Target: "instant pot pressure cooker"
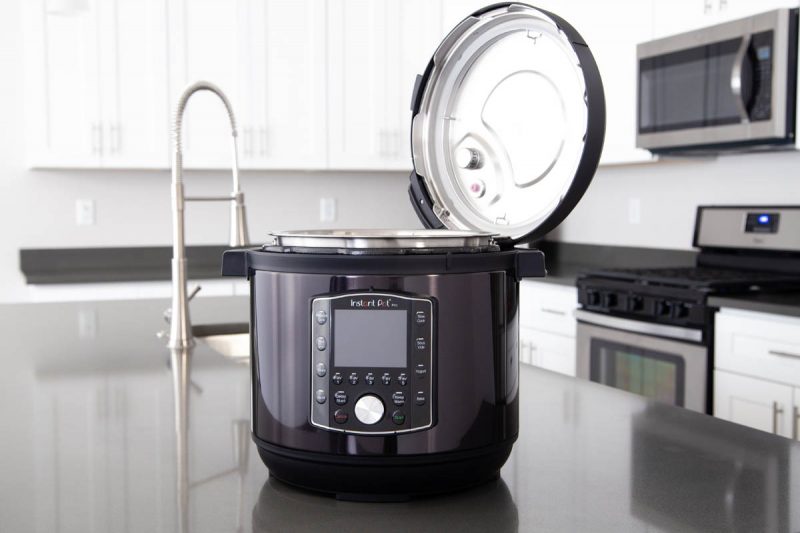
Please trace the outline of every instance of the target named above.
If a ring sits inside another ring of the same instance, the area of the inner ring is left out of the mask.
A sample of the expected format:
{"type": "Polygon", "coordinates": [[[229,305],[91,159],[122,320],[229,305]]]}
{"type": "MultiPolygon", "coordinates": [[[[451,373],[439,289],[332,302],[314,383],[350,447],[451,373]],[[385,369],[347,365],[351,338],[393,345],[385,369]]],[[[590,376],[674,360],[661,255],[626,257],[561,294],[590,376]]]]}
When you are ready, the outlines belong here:
{"type": "Polygon", "coordinates": [[[578,32],[559,17],[524,4],[495,4],[471,14],[446,36],[413,89],[411,139],[414,168],[409,189],[411,202],[427,230],[330,230],[274,232],[263,248],[226,251],[223,262],[224,275],[245,276],[251,281],[252,436],[272,476],[295,485],[348,498],[385,500],[465,488],[496,477],[518,435],[518,281],[546,275],[542,252],[524,246],[556,227],[579,201],[594,175],[602,147],[605,119],[603,90],[595,60],[578,32]]]}

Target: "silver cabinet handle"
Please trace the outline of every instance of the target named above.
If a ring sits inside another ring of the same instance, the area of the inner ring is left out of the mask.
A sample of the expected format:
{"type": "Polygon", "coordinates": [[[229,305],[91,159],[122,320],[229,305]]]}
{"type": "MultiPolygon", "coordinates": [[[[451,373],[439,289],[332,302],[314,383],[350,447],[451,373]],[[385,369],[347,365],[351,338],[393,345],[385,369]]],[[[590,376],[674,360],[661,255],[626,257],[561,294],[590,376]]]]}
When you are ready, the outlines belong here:
{"type": "Polygon", "coordinates": [[[568,312],[550,308],[540,308],[540,310],[544,313],[546,313],[561,316],[566,316],[568,312]]]}
{"type": "Polygon", "coordinates": [[[263,157],[267,155],[267,129],[265,126],[259,127],[260,153],[263,157]]]}
{"type": "Polygon", "coordinates": [[[779,416],[783,413],[783,409],[777,401],[773,401],[772,410],[772,427],[773,425],[772,433],[778,434],[778,420],[779,416]]]}
{"type": "Polygon", "coordinates": [[[245,155],[253,155],[253,142],[252,127],[246,127],[244,131],[244,135],[245,139],[244,146],[245,155]]]}
{"type": "Polygon", "coordinates": [[[91,150],[93,155],[99,155],[101,150],[101,141],[100,134],[101,136],[100,126],[99,122],[93,121],[91,124],[91,150]]]}
{"type": "Polygon", "coordinates": [[[768,350],[768,353],[771,355],[786,357],[800,358],[800,354],[798,353],[794,353],[785,351],[775,350],[768,350]]]}
{"type": "Polygon", "coordinates": [[[793,406],[793,427],[792,438],[795,440],[800,440],[800,408],[797,406],[793,406]]]}
{"type": "Polygon", "coordinates": [[[108,128],[109,146],[110,144],[109,150],[111,154],[115,154],[119,153],[120,147],[120,129],[120,125],[115,122],[109,125],[108,128]]]}

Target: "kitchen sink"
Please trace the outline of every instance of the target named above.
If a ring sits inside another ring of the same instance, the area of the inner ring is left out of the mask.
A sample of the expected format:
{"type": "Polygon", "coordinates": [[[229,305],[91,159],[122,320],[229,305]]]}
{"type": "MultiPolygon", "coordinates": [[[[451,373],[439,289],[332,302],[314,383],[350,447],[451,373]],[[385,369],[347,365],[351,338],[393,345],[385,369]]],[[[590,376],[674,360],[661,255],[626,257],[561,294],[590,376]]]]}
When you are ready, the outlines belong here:
{"type": "Polygon", "coordinates": [[[196,340],[203,343],[216,352],[226,357],[248,363],[250,354],[250,346],[249,323],[222,323],[220,324],[208,324],[192,326],[192,332],[196,340]]]}

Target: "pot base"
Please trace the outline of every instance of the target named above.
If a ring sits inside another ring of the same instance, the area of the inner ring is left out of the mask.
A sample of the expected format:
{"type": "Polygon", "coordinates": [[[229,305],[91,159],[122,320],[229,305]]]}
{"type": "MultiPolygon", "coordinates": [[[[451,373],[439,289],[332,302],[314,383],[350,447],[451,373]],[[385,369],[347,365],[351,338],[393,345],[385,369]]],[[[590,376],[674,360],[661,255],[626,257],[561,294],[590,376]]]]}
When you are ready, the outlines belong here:
{"type": "Polygon", "coordinates": [[[379,457],[355,457],[304,451],[273,445],[254,437],[260,456],[273,477],[286,483],[308,490],[335,495],[337,499],[375,502],[404,501],[413,498],[463,490],[497,478],[513,447],[516,437],[492,446],[470,451],[409,456],[379,457]]]}

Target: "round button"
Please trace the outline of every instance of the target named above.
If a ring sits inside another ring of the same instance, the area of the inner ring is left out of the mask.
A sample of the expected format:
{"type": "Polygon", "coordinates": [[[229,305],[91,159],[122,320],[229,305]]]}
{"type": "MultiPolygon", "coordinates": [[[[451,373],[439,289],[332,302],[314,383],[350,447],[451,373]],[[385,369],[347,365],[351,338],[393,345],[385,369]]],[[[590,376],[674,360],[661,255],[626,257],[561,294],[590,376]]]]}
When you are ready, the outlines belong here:
{"type": "Polygon", "coordinates": [[[326,349],[327,345],[327,341],[325,337],[321,336],[320,336],[316,338],[316,346],[319,351],[323,351],[326,349]]]}
{"type": "Polygon", "coordinates": [[[335,384],[339,385],[343,382],[343,378],[341,373],[337,372],[332,376],[332,380],[335,384]]]}
{"type": "Polygon", "coordinates": [[[367,394],[363,396],[356,402],[354,410],[356,418],[363,424],[372,425],[380,421],[384,414],[385,410],[384,405],[380,398],[371,394],[367,394]]]}
{"type": "Polygon", "coordinates": [[[420,363],[416,365],[415,371],[416,375],[420,378],[424,378],[427,374],[427,370],[425,366],[425,365],[420,363]]]}
{"type": "Polygon", "coordinates": [[[359,377],[357,373],[356,374],[355,372],[350,374],[348,380],[351,385],[357,385],[359,381],[359,377]]]}
{"type": "Polygon", "coordinates": [[[405,422],[406,416],[401,410],[395,410],[392,415],[392,419],[393,423],[397,425],[401,425],[405,422]]]}
{"type": "Polygon", "coordinates": [[[375,377],[373,373],[372,372],[365,374],[365,381],[367,385],[373,385],[375,381],[375,377]]]}
{"type": "Polygon", "coordinates": [[[328,318],[328,313],[324,310],[320,310],[315,313],[315,317],[316,321],[319,325],[323,325],[327,322],[328,318]]]}
{"type": "Polygon", "coordinates": [[[334,418],[335,422],[339,424],[343,424],[346,423],[349,417],[347,413],[347,412],[342,409],[337,409],[334,414],[334,418]]]}
{"type": "Polygon", "coordinates": [[[405,373],[401,373],[397,378],[398,382],[401,386],[405,386],[407,384],[408,378],[406,374],[405,373]]]}
{"type": "Polygon", "coordinates": [[[421,326],[425,324],[427,319],[426,318],[426,313],[423,311],[417,311],[415,314],[416,319],[416,323],[421,326]]]}
{"type": "Polygon", "coordinates": [[[381,379],[383,384],[386,385],[390,385],[391,383],[391,375],[388,373],[384,373],[381,379]]]}
{"type": "Polygon", "coordinates": [[[316,369],[316,373],[319,377],[323,377],[325,376],[327,372],[327,368],[324,362],[318,362],[315,368],[316,369]]]}
{"type": "Polygon", "coordinates": [[[315,399],[318,403],[323,404],[325,403],[327,398],[326,395],[325,391],[322,389],[317,389],[315,392],[315,399]]]}

